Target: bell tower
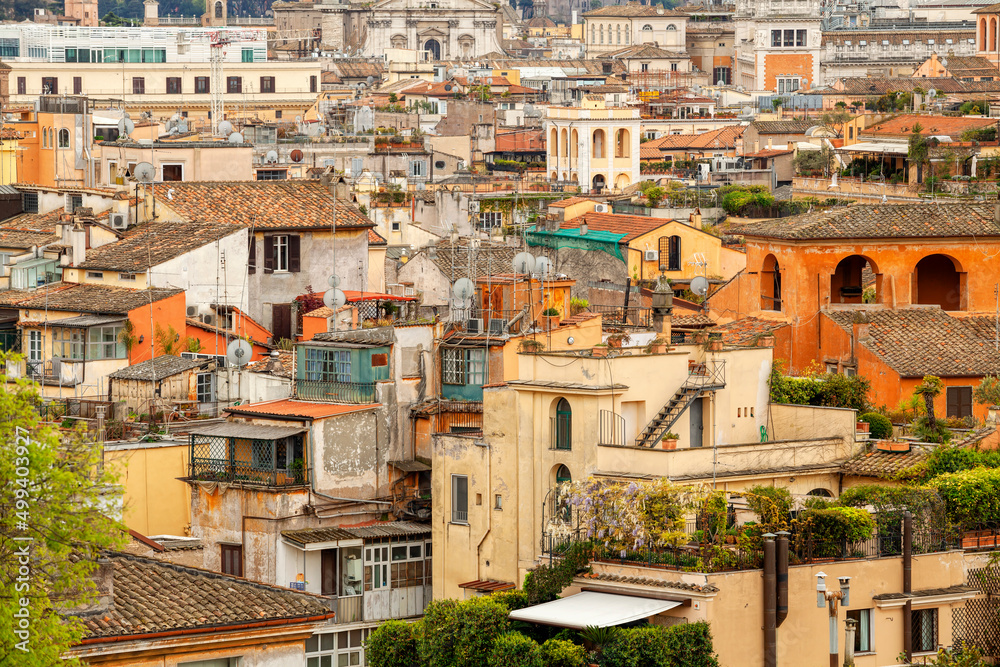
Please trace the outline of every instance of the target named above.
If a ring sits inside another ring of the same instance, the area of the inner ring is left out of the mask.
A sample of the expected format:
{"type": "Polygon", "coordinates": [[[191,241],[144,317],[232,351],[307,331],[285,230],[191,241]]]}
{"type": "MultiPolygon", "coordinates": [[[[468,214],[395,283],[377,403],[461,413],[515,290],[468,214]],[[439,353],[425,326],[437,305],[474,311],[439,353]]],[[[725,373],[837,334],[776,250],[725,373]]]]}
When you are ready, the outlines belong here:
{"type": "Polygon", "coordinates": [[[99,18],[98,13],[98,4],[97,0],[65,0],[64,11],[66,17],[78,19],[80,26],[87,27],[97,27],[99,18]]]}

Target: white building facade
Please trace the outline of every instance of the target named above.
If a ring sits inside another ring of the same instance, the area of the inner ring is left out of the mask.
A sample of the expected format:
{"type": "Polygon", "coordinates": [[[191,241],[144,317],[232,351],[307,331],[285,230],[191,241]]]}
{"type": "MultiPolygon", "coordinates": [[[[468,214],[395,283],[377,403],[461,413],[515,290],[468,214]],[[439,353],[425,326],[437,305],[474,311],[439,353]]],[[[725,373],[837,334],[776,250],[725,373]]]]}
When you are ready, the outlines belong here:
{"type": "Polygon", "coordinates": [[[546,109],[545,129],[547,140],[547,172],[551,180],[578,183],[582,188],[599,191],[607,189],[619,191],[635,182],[640,176],[640,116],[638,108],[605,108],[602,102],[584,101],[585,107],[550,107],[546,109]]]}
{"type": "Polygon", "coordinates": [[[382,0],[372,6],[368,15],[364,53],[368,55],[382,55],[389,49],[407,49],[419,52],[421,61],[474,59],[488,54],[502,51],[501,46],[502,14],[494,5],[478,0],[440,0],[429,2],[418,2],[414,0],[382,0]]]}

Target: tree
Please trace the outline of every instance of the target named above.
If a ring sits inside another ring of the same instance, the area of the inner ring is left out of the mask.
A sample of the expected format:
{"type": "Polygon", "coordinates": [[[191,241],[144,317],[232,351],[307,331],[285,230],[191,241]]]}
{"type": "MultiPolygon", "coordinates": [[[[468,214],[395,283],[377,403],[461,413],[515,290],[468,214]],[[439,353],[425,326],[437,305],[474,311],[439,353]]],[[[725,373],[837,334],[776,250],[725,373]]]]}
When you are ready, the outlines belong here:
{"type": "Polygon", "coordinates": [[[923,377],[922,382],[915,389],[914,393],[922,397],[925,404],[928,426],[933,430],[937,430],[937,423],[934,408],[934,398],[940,395],[943,389],[943,382],[939,377],[928,375],[923,377]]]}
{"type": "Polygon", "coordinates": [[[1000,376],[996,376],[986,375],[975,389],[973,395],[977,403],[990,407],[1000,406],[1000,376]]]}
{"type": "MultiPolygon", "coordinates": [[[[42,425],[36,406],[42,401],[37,385],[26,380],[8,377],[4,371],[0,376],[5,388],[0,394],[0,479],[4,479],[0,497],[0,559],[3,575],[0,579],[0,664],[30,667],[66,664],[59,657],[84,636],[85,628],[78,618],[61,613],[94,600],[95,586],[92,577],[102,550],[124,546],[124,533],[116,522],[102,513],[101,508],[117,506],[121,496],[113,475],[102,468],[102,450],[80,430],[62,434],[52,426],[42,425]]],[[[0,368],[6,368],[8,362],[20,364],[20,356],[0,354],[0,368]]]]}
{"type": "Polygon", "coordinates": [[[664,197],[665,193],[662,187],[654,186],[644,191],[645,197],[649,206],[655,208],[664,197]]]}
{"type": "Polygon", "coordinates": [[[591,10],[593,10],[600,9],[603,5],[602,0],[591,0],[590,5],[591,10]]]}
{"type": "Polygon", "coordinates": [[[398,101],[398,97],[396,93],[390,93],[388,97],[388,100],[390,104],[394,104],[398,101]]]}
{"type": "Polygon", "coordinates": [[[824,127],[835,133],[837,137],[842,137],[844,125],[851,121],[851,115],[845,110],[840,110],[830,113],[824,113],[821,117],[821,122],[824,127]]]}

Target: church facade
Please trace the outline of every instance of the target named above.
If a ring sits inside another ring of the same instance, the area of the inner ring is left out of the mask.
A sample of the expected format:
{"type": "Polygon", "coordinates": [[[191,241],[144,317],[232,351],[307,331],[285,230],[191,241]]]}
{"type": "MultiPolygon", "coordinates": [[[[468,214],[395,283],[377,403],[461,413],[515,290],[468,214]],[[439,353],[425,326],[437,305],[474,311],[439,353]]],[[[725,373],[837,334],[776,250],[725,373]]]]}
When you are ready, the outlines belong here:
{"type": "Polygon", "coordinates": [[[502,20],[500,11],[492,4],[478,0],[443,0],[419,2],[412,0],[382,0],[371,7],[367,23],[366,55],[378,55],[391,48],[417,50],[424,60],[459,59],[472,59],[501,50],[502,20]]]}

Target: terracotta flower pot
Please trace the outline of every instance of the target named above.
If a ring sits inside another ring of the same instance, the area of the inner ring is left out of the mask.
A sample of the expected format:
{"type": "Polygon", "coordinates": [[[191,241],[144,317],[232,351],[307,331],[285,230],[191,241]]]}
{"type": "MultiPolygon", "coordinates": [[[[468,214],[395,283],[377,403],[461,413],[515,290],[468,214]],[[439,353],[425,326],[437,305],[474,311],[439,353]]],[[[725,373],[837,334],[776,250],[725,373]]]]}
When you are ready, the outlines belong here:
{"type": "Polygon", "coordinates": [[[600,357],[606,357],[608,353],[609,348],[606,346],[596,346],[592,348],[592,352],[593,356],[600,357]]]}
{"type": "Polygon", "coordinates": [[[678,439],[661,439],[661,445],[662,449],[669,450],[675,450],[677,447],[678,439]]]}
{"type": "Polygon", "coordinates": [[[667,351],[667,344],[663,343],[658,344],[652,344],[650,347],[650,354],[665,354],[667,351]]]}

